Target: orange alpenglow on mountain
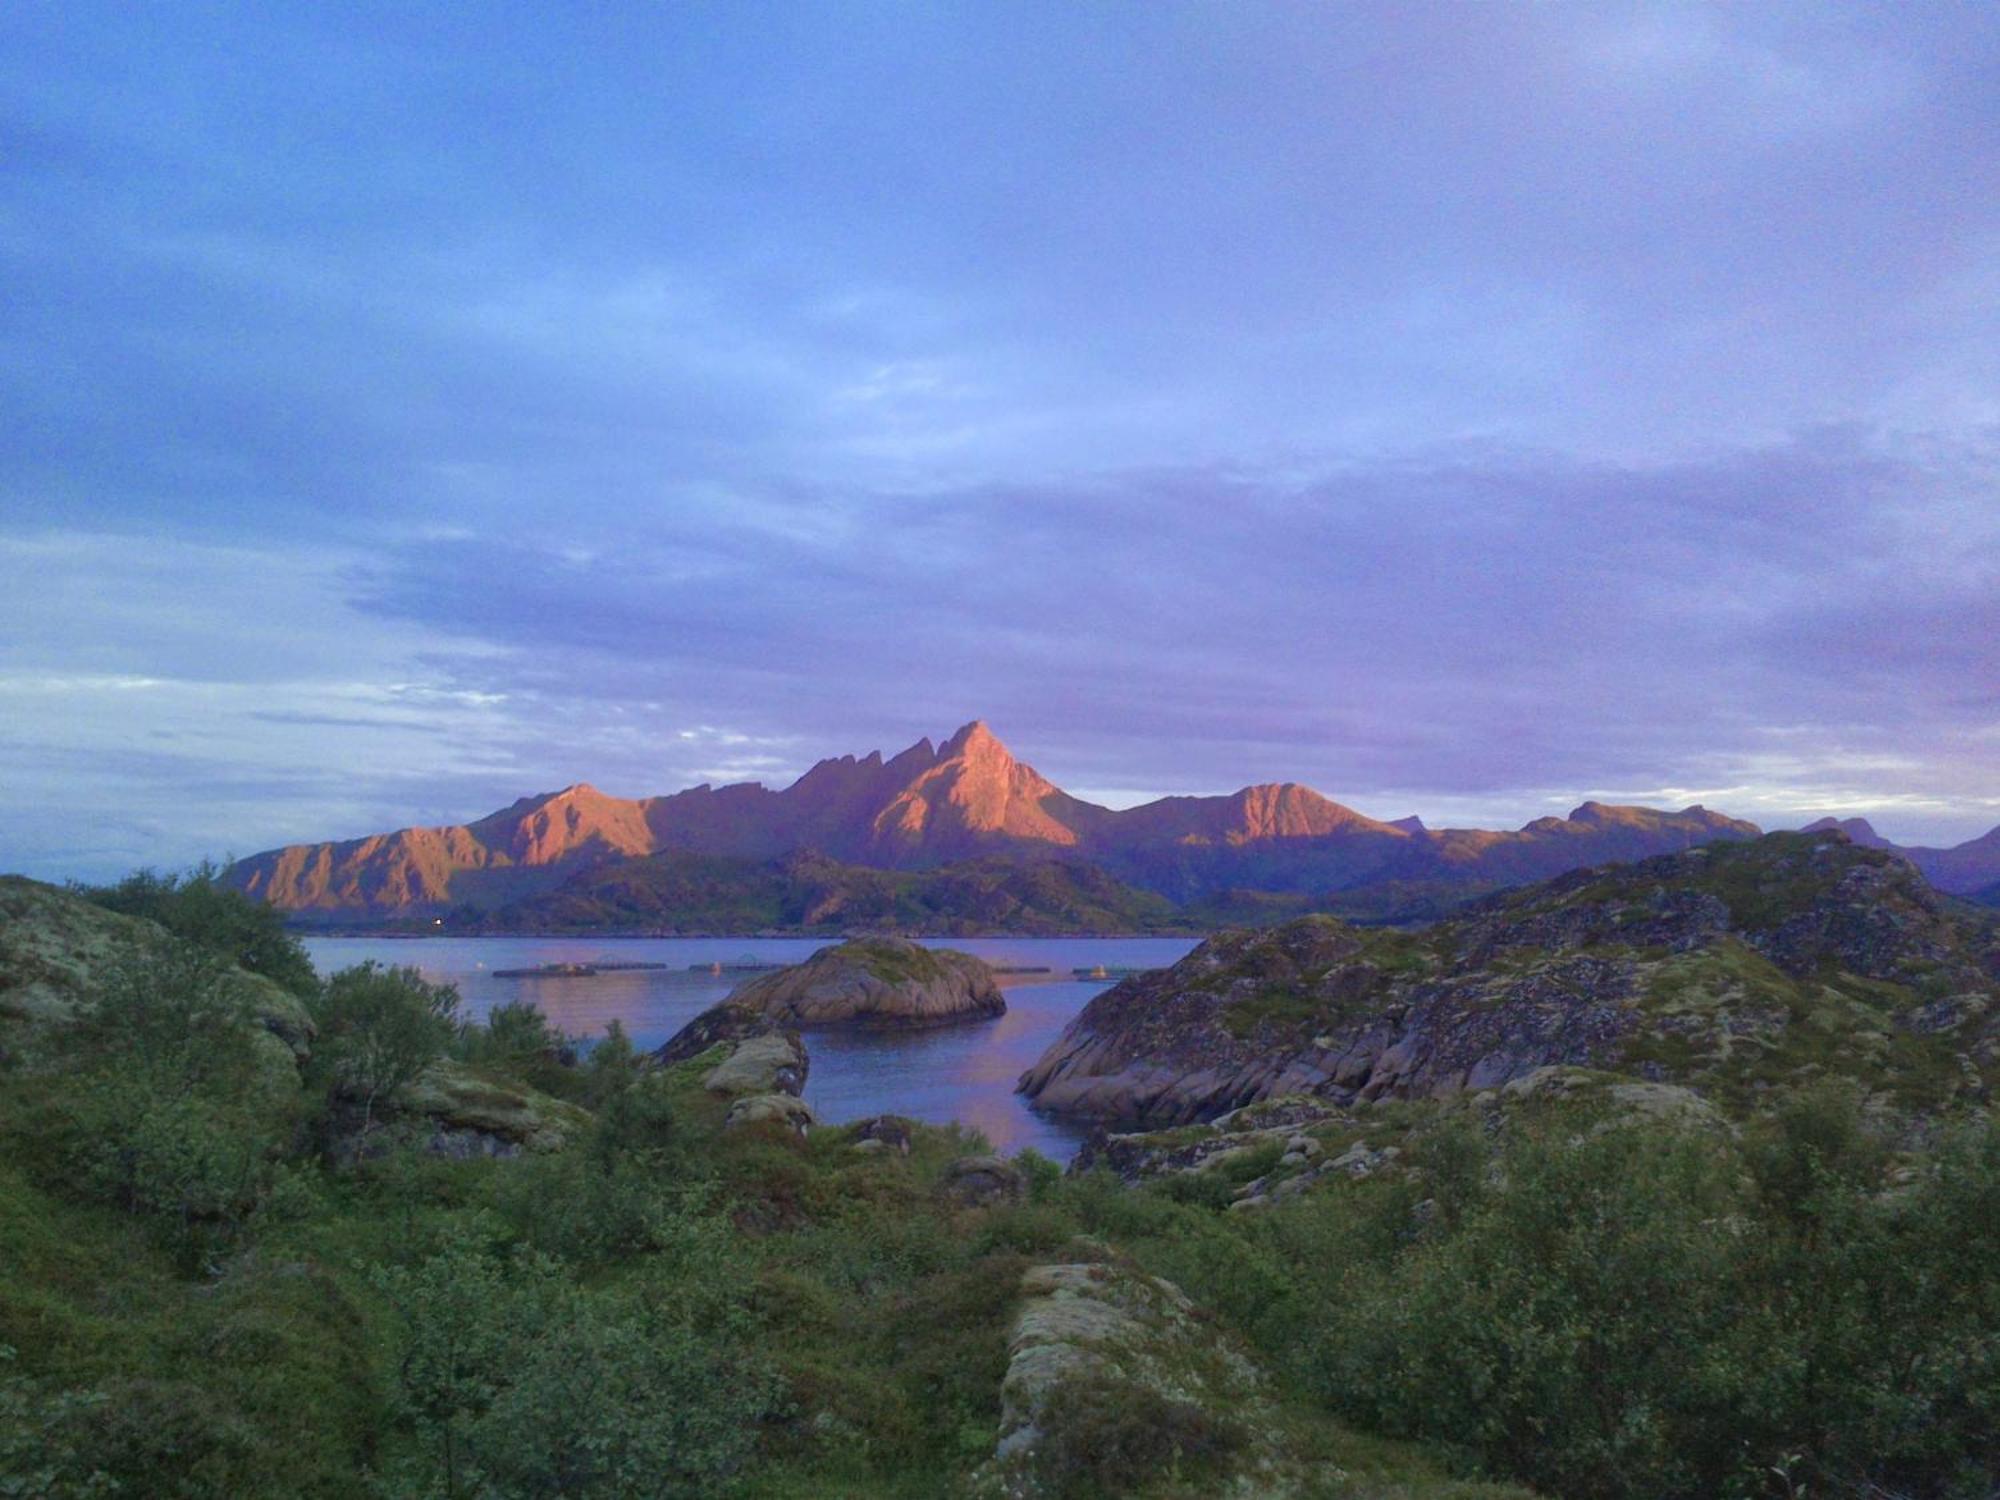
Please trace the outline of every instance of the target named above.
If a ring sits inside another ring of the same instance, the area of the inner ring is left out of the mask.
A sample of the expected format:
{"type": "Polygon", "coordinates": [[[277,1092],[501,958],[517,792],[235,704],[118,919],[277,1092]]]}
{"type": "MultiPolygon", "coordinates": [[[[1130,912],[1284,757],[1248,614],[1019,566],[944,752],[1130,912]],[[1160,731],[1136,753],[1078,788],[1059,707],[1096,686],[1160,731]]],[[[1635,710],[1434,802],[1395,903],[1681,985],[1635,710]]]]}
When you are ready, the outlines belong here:
{"type": "MultiPolygon", "coordinates": [[[[1229,889],[1330,892],[1382,881],[1507,884],[1544,878],[1582,865],[1635,858],[1758,833],[1755,825],[1698,807],[1674,811],[1586,802],[1565,818],[1538,818],[1519,830],[1427,829],[1419,820],[1377,821],[1294,783],[1256,785],[1222,796],[1172,796],[1119,811],[1075,798],[1014,757],[987,725],[975,720],[935,748],[927,737],[887,761],[878,753],[825,759],[781,791],[747,783],[641,799],[613,798],[584,783],[526,799],[464,826],[412,829],[341,842],[290,846],[245,858],[228,872],[241,889],[284,909],[330,916],[410,915],[460,904],[494,904],[545,891],[580,869],[670,851],[767,859],[808,848],[850,864],[918,870],[986,855],[1086,860],[1131,883],[1183,901],[1229,889]]],[[[2000,875],[2000,829],[1953,851],[1905,850],[1930,872],[1926,859],[1968,891],[2000,875]]]]}

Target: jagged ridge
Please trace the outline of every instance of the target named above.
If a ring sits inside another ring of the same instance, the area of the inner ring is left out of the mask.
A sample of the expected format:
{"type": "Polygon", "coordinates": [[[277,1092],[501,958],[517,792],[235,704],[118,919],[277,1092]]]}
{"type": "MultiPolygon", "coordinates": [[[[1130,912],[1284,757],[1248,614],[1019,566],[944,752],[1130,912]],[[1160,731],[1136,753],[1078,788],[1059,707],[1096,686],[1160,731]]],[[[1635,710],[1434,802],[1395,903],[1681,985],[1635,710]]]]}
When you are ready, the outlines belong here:
{"type": "Polygon", "coordinates": [[[429,915],[468,905],[495,908],[553,889],[577,871],[670,851],[765,861],[806,849],[869,868],[916,870],[994,855],[1088,860],[1120,880],[1184,903],[1236,891],[1320,894],[1383,885],[1477,888],[1541,878],[1578,865],[1756,835],[1757,827],[1697,807],[1674,812],[1586,803],[1565,819],[1541,818],[1517,831],[1431,830],[1414,818],[1382,823],[1293,783],[1247,787],[1226,797],[1169,797],[1118,811],[1072,797],[1013,756],[987,726],[975,720],[936,748],[926,738],[887,761],[878,753],[825,760],[782,791],[755,784],[695,788],[655,799],[619,800],[584,784],[521,801],[466,826],[413,829],[336,843],[289,846],[245,858],[227,872],[232,884],[283,909],[325,918],[429,915]]]}

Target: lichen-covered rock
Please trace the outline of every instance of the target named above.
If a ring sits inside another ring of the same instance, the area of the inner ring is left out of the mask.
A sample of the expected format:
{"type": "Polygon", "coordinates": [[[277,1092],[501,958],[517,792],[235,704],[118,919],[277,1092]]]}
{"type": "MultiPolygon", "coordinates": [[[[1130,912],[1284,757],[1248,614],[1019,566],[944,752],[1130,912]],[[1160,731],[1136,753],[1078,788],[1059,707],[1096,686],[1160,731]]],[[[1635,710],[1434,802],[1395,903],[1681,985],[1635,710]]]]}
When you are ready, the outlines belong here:
{"type": "Polygon", "coordinates": [[[773,1126],[803,1138],[817,1125],[817,1118],[811,1107],[802,1100],[789,1094],[773,1092],[743,1096],[732,1102],[724,1122],[724,1129],[730,1131],[760,1126],[773,1126]]]}
{"type": "Polygon", "coordinates": [[[1002,1015],[1007,1007],[992,971],[981,960],[950,950],[932,949],[898,938],[870,938],[851,941],[821,950],[804,963],[749,979],[719,1007],[737,1015],[755,1015],[778,1027],[854,1026],[913,1028],[989,1019],[1002,1015]]]}
{"type": "Polygon", "coordinates": [[[1364,929],[1318,916],[1263,931],[1219,933],[1171,968],[1131,978],[1094,999],[1019,1082],[1036,1106],[1071,1115],[1153,1127],[1206,1119],[1276,1096],[1306,1094],[1342,1107],[1496,1089],[1552,1066],[1622,1072],[1748,1106],[1766,1089],[1834,1071],[1917,1112],[1985,1098],[2000,1067],[2000,988],[1983,930],[1939,898],[1907,862],[1832,833],[1775,835],[1570,875],[1489,898],[1418,934],[1364,929]]]}
{"type": "Polygon", "coordinates": [[[1025,1180],[1020,1171],[1004,1158],[988,1155],[963,1157],[950,1163],[945,1170],[940,1185],[941,1193],[952,1201],[967,1207],[976,1207],[1019,1200],[1025,1192],[1025,1180]]]}
{"type": "Polygon", "coordinates": [[[912,1147],[917,1122],[906,1117],[894,1115],[883,1115],[852,1122],[844,1128],[855,1150],[886,1152],[907,1157],[912,1147]]]}
{"type": "Polygon", "coordinates": [[[809,1068],[807,1052],[797,1034],[775,1031],[741,1041],[727,1058],[703,1077],[703,1088],[712,1093],[727,1096],[781,1093],[798,1097],[802,1092],[809,1068]]]}
{"type": "Polygon", "coordinates": [[[1499,1091],[1501,1100],[1511,1103],[1556,1099],[1594,1101],[1604,1106],[1606,1118],[1621,1123],[1644,1119],[1693,1126],[1719,1126],[1723,1119],[1714,1103],[1690,1089],[1676,1085],[1628,1079],[1584,1069],[1550,1066],[1510,1081],[1499,1091]]]}
{"type": "Polygon", "coordinates": [[[1273,1146],[1280,1150],[1282,1165],[1297,1165],[1320,1153],[1320,1143],[1306,1131],[1311,1127],[1353,1128],[1357,1117],[1320,1099],[1286,1096],[1229,1112],[1208,1123],[1136,1132],[1094,1132],[1072,1160],[1068,1170],[1074,1175],[1103,1167],[1130,1183],[1195,1171],[1214,1171],[1273,1146]]]}
{"type": "Polygon", "coordinates": [[[539,1152],[558,1150],[575,1141],[590,1124],[591,1115],[581,1108],[513,1081],[495,1079],[449,1059],[438,1059],[396,1095],[391,1104],[394,1114],[424,1122],[433,1146],[441,1155],[511,1155],[516,1151],[539,1152]]]}
{"type": "Polygon", "coordinates": [[[696,1016],[651,1054],[653,1061],[662,1066],[670,1066],[697,1058],[724,1043],[735,1044],[779,1030],[767,1016],[752,1008],[733,1006],[727,999],[696,1016]]]}

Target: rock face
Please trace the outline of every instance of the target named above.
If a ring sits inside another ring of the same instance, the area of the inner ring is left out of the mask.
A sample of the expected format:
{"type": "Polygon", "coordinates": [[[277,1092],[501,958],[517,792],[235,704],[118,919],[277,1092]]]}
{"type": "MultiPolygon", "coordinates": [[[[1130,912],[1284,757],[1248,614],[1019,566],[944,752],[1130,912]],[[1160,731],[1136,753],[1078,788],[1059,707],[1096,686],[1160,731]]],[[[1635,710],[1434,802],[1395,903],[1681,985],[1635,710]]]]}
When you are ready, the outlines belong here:
{"type": "Polygon", "coordinates": [[[1153,1126],[1200,1120],[1272,1096],[1304,1093],[1344,1106],[1497,1087],[1554,1064],[1623,1071],[1735,1099],[1823,1071],[1847,1073],[1895,1103],[1919,1109],[1986,1097],[1995,1074],[2000,966],[1983,931],[1952,913],[1909,863],[1830,831],[1723,844],[1625,866],[1583,871],[1490,898],[1419,934],[1359,929],[1329,918],[1306,918],[1264,931],[1220,934],[1172,968],[1132,978],[1093,1000],[1018,1085],[1038,1106],[1074,1115],[1153,1126]]]}
{"type": "Polygon", "coordinates": [[[903,939],[875,938],[852,941],[821,950],[805,963],[753,978],[737,988],[716,1010],[740,1017],[760,1017],[770,1026],[792,1028],[843,1026],[914,1028],[993,1018],[1005,1013],[1005,1003],[991,969],[974,957],[949,950],[933,950],[903,939]]]}

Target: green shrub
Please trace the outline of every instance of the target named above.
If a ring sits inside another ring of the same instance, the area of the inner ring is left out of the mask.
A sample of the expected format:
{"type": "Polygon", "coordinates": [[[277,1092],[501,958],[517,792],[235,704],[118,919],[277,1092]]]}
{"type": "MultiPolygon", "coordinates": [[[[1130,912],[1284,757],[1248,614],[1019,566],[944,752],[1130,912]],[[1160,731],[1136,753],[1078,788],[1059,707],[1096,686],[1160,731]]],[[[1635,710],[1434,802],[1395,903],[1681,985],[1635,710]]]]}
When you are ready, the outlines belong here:
{"type": "Polygon", "coordinates": [[[1043,1491],[1055,1500],[1110,1500],[1136,1492],[1163,1475],[1186,1481],[1213,1470],[1220,1461],[1242,1448],[1247,1437],[1240,1426],[1187,1401],[1176,1399],[1144,1385],[1102,1376],[1064,1379],[1050,1392],[1039,1424],[1044,1434],[1033,1451],[1030,1468],[1043,1491]]]}
{"type": "Polygon", "coordinates": [[[1245,1324],[1350,1417],[1390,1432],[1436,1440],[1474,1453],[1487,1465],[1563,1497],[1704,1497],[1722,1494],[1988,1495],[2000,1475],[2000,1263],[1989,1226],[2000,1221],[2000,1131],[1985,1125],[1954,1137],[1900,1190],[1887,1189],[1882,1149],[1847,1101],[1811,1095],[1784,1104],[1738,1148],[1722,1136],[1649,1124],[1602,1130],[1557,1119],[1508,1132],[1490,1182],[1448,1150],[1435,1197],[1417,1214],[1410,1188],[1320,1195],[1263,1230],[1298,1280],[1283,1319],[1245,1324]]]}
{"type": "Polygon", "coordinates": [[[220,883],[221,868],[206,861],[180,874],[142,870],[109,887],[75,887],[78,894],[105,909],[154,921],[177,937],[233,965],[266,977],[297,996],[310,996],[318,986],[312,964],[299,940],[285,930],[283,915],[277,910],[220,883]]]}
{"type": "Polygon", "coordinates": [[[534,1003],[517,999],[496,1007],[479,1023],[464,1026],[457,1035],[453,1049],[456,1056],[473,1065],[505,1072],[544,1092],[563,1098],[577,1098],[584,1090],[584,1081],[575,1065],[576,1043],[552,1026],[534,1003]]]}
{"type": "Polygon", "coordinates": [[[96,1391],[50,1391],[10,1372],[17,1351],[0,1344],[0,1495],[33,1497],[37,1500],[94,1500],[117,1493],[117,1482],[102,1464],[94,1428],[106,1398],[96,1391]]]}
{"type": "Polygon", "coordinates": [[[310,1004],[318,1033],[312,1057],[313,1074],[333,1096],[362,1106],[364,1129],[372,1120],[375,1109],[418,1076],[458,1036],[458,995],[454,986],[430,984],[414,968],[386,968],[370,961],[336,974],[310,1004]]]}
{"type": "Polygon", "coordinates": [[[451,1496],[706,1496],[725,1490],[753,1447],[757,1422],[776,1398],[768,1371],[742,1345],[739,1326],[704,1316],[688,1299],[705,1294],[697,1279],[679,1275],[612,1290],[584,1291],[549,1258],[526,1252],[503,1262],[474,1242],[461,1240],[411,1268],[385,1268],[375,1279],[398,1313],[403,1332],[399,1387],[403,1407],[426,1441],[408,1489],[451,1496]]]}
{"type": "Polygon", "coordinates": [[[59,1104],[61,1151],[69,1190],[81,1188],[158,1222],[186,1255],[200,1259],[232,1242],[269,1187],[275,1155],[289,1127],[292,1095],[271,1093],[269,1078],[261,1072],[242,978],[209,954],[178,943],[154,959],[117,966],[65,1030],[57,1053],[66,1071],[59,1104]]]}

